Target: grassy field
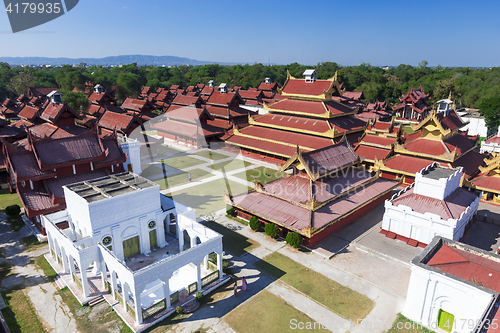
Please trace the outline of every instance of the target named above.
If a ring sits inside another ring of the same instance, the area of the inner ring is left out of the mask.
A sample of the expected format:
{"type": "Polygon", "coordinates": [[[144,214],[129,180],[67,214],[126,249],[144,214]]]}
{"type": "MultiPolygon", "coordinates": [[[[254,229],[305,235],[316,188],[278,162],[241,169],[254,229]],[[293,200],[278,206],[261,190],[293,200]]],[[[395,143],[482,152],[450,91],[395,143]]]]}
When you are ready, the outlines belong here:
{"type": "Polygon", "coordinates": [[[250,182],[254,182],[255,179],[261,183],[265,184],[271,181],[287,176],[288,174],[280,171],[263,166],[259,166],[259,167],[239,173],[233,175],[237,177],[250,182]]]}
{"type": "Polygon", "coordinates": [[[57,273],[54,270],[50,265],[43,255],[36,257],[33,260],[35,265],[44,272],[44,275],[49,279],[47,280],[52,281],[57,277],[57,273]]]}
{"type": "Polygon", "coordinates": [[[195,155],[207,158],[215,161],[218,160],[225,159],[223,158],[228,158],[228,156],[215,152],[207,150],[203,151],[201,151],[194,154],[195,155]]]}
{"type": "Polygon", "coordinates": [[[15,192],[11,194],[9,190],[10,189],[0,189],[0,209],[5,209],[7,206],[15,204],[19,205],[20,207],[24,207],[23,206],[19,197],[17,193],[15,192]]]}
{"type": "Polygon", "coordinates": [[[345,318],[355,321],[363,318],[370,312],[374,305],[373,301],[367,297],[339,284],[323,275],[307,268],[291,259],[276,252],[274,252],[256,263],[256,267],[263,271],[288,284],[345,318]]]}
{"type": "Polygon", "coordinates": [[[204,223],[204,225],[213,230],[223,235],[223,250],[227,251],[236,256],[240,256],[260,246],[259,243],[225,227],[217,222],[209,221],[204,223]]]}
{"type": "Polygon", "coordinates": [[[34,310],[29,299],[22,290],[23,286],[18,286],[2,292],[2,295],[7,307],[1,311],[12,333],[30,333],[45,332],[45,331],[34,310]]]}
{"type": "Polygon", "coordinates": [[[162,163],[166,164],[172,167],[179,169],[183,169],[189,167],[195,166],[201,164],[205,163],[204,162],[195,158],[186,155],[182,156],[174,157],[162,160],[162,163]]]}
{"type": "Polygon", "coordinates": [[[192,182],[200,180],[211,176],[212,174],[208,172],[201,169],[193,169],[188,172],[169,177],[167,179],[163,179],[155,181],[156,183],[160,185],[160,189],[162,190],[184,184],[189,183],[188,175],[190,172],[192,182]]]}
{"type": "Polygon", "coordinates": [[[415,133],[415,132],[411,127],[410,125],[403,125],[403,129],[407,135],[409,135],[415,133]]]}
{"type": "Polygon", "coordinates": [[[226,205],[223,200],[224,192],[234,195],[245,193],[252,189],[246,186],[227,179],[223,178],[200,184],[199,185],[174,192],[170,195],[174,200],[197,210],[196,215],[199,216],[213,212],[215,212],[226,207],[226,205]]]}
{"type": "Polygon", "coordinates": [[[173,147],[162,145],[158,150],[158,155],[167,157],[168,156],[177,154],[184,153],[184,151],[172,148],[173,147]]]}
{"type": "Polygon", "coordinates": [[[33,235],[31,235],[24,238],[20,239],[20,241],[26,248],[25,252],[26,251],[30,252],[35,251],[48,245],[46,244],[48,243],[40,243],[37,238],[33,235]]]}
{"type": "Polygon", "coordinates": [[[410,320],[401,314],[399,313],[397,318],[394,322],[392,326],[387,332],[388,333],[434,333],[434,332],[410,320]]]}
{"type": "Polygon", "coordinates": [[[223,172],[227,172],[243,168],[245,168],[252,165],[252,163],[237,159],[235,159],[228,162],[223,162],[211,165],[209,167],[215,170],[217,170],[223,172]]]}
{"type": "Polygon", "coordinates": [[[112,309],[105,301],[96,307],[82,306],[67,287],[57,291],[57,293],[63,300],[68,307],[75,318],[78,330],[83,333],[100,333],[113,332],[128,333],[132,331],[112,309]]]}
{"type": "MultiPolygon", "coordinates": [[[[263,290],[249,301],[227,314],[224,319],[236,332],[241,333],[268,332],[272,332],[276,333],[293,331],[293,326],[291,326],[291,320],[294,319],[298,322],[309,323],[314,326],[314,320],[286,303],[283,299],[272,294],[265,290],[263,290]]],[[[300,332],[330,332],[325,329],[321,329],[320,325],[316,324],[316,330],[300,329],[300,332]]]]}

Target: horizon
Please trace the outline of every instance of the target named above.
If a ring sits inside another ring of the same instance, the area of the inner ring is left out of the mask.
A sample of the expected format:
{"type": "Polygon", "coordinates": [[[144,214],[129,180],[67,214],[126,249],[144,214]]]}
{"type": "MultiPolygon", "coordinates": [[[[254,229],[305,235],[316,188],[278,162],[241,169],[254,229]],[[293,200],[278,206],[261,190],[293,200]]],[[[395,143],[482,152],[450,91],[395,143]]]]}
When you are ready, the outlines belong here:
{"type": "Polygon", "coordinates": [[[326,5],[332,10],[325,10],[325,3],[318,1],[306,4],[296,1],[286,4],[258,1],[250,5],[239,1],[229,6],[221,2],[192,1],[189,12],[184,4],[155,0],[139,3],[128,0],[110,0],[104,1],[88,0],[80,2],[73,10],[54,20],[29,30],[12,34],[6,12],[0,24],[0,39],[7,47],[0,53],[0,57],[97,58],[124,55],[172,56],[216,63],[261,64],[316,64],[322,62],[335,62],[342,66],[356,66],[365,62],[377,67],[407,64],[416,67],[421,60],[427,60],[430,67],[499,67],[500,62],[496,55],[500,50],[499,44],[493,42],[500,33],[500,24],[495,16],[500,3],[493,1],[484,1],[474,7],[464,1],[424,1],[416,8],[410,3],[395,3],[391,1],[372,2],[365,0],[357,0],[344,7],[338,2],[326,5]],[[320,8],[316,12],[308,8],[320,8]]]}

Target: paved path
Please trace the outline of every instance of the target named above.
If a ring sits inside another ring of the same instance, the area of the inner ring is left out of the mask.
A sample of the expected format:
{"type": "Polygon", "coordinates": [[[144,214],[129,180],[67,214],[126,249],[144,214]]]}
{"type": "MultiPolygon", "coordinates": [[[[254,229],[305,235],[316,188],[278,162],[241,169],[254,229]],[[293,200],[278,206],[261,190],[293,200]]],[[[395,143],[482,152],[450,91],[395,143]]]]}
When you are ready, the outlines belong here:
{"type": "Polygon", "coordinates": [[[31,263],[32,259],[48,251],[48,246],[33,252],[23,252],[25,248],[19,241],[22,235],[18,232],[12,232],[5,219],[5,214],[0,214],[0,246],[6,255],[6,259],[13,266],[12,270],[14,274],[10,275],[2,281],[1,288],[5,290],[19,284],[24,286],[23,292],[28,296],[37,314],[45,329],[49,332],[59,332],[63,333],[72,332],[78,332],[75,321],[68,307],[56,293],[57,289],[53,282],[48,282],[43,278],[44,273],[31,263]]]}

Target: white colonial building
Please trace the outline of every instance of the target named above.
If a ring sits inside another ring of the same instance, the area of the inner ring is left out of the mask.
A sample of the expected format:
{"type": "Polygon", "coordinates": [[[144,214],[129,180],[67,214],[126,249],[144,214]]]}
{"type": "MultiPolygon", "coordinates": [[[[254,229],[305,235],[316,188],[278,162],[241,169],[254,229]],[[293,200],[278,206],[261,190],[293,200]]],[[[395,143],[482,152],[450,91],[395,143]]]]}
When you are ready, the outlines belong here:
{"type": "MultiPolygon", "coordinates": [[[[196,222],[195,210],[179,204],[159,193],[159,185],[133,173],[125,172],[62,187],[68,209],[43,216],[42,220],[47,233],[50,250],[59,273],[68,276],[78,286],[85,302],[107,290],[123,309],[122,313],[130,313],[135,320],[135,324],[140,325],[147,319],[162,312],[168,315],[168,310],[179,301],[179,293],[185,291],[186,296],[222,279],[222,236],[196,222]],[[206,260],[212,252],[216,255],[216,266],[206,260]]],[[[155,322],[162,319],[155,317],[155,322]]]]}
{"type": "Polygon", "coordinates": [[[496,255],[464,244],[440,237],[435,237],[429,245],[418,255],[412,260],[411,275],[405,307],[402,314],[408,318],[434,331],[442,331],[461,333],[498,331],[500,314],[498,310],[498,299],[500,288],[500,258],[496,255]]]}
{"type": "Polygon", "coordinates": [[[435,162],[416,174],[414,183],[404,189],[385,202],[385,211],[382,224],[382,229],[388,237],[401,239],[411,245],[424,247],[436,236],[441,236],[458,241],[463,235],[466,227],[477,212],[480,198],[477,194],[460,187],[462,175],[462,167],[456,168],[442,167],[439,163],[435,162]]]}

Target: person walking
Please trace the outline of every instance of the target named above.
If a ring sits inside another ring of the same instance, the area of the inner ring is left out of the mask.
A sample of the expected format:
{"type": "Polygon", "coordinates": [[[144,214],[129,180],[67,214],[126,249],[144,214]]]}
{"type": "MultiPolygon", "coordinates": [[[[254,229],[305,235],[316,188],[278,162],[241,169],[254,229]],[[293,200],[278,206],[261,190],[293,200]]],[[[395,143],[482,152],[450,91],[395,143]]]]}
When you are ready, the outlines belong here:
{"type": "Polygon", "coordinates": [[[243,275],[242,280],[242,284],[241,282],[242,286],[241,289],[242,291],[246,291],[247,287],[247,283],[245,278],[243,275]]]}
{"type": "Polygon", "coordinates": [[[188,175],[189,182],[191,182],[192,177],[190,172],[188,175]]]}
{"type": "Polygon", "coordinates": [[[237,292],[238,294],[237,287],[237,282],[235,282],[234,285],[233,290],[234,288],[234,297],[237,297],[237,292]]]}

